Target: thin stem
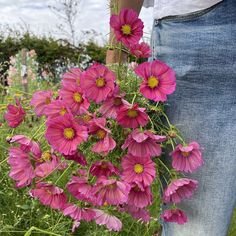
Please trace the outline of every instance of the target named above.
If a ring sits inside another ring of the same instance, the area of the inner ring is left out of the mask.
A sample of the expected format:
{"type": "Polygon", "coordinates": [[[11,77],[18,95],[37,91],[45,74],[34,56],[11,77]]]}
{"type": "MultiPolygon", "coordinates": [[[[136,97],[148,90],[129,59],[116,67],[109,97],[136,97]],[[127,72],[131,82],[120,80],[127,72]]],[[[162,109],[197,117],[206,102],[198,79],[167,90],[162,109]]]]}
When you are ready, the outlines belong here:
{"type": "Polygon", "coordinates": [[[30,236],[33,230],[34,231],[38,231],[45,234],[56,236],[62,236],[58,234],[55,234],[55,233],[40,229],[34,226],[33,226],[23,235],[26,236],[30,236]]]}

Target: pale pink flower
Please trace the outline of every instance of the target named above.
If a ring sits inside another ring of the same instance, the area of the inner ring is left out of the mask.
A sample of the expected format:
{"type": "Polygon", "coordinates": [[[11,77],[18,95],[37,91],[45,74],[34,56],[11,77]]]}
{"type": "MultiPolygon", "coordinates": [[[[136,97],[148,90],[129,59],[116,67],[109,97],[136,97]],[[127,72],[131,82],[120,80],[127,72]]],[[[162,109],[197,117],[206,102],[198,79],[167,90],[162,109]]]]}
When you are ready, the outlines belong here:
{"type": "Polygon", "coordinates": [[[147,130],[143,131],[143,132],[138,130],[140,129],[135,129],[127,138],[122,146],[122,150],[128,148],[128,152],[135,156],[148,156],[152,157],[156,156],[160,156],[162,152],[160,145],[158,142],[162,142],[166,140],[166,136],[161,136],[153,134],[152,132],[147,130]]]}
{"type": "Polygon", "coordinates": [[[49,90],[50,91],[38,91],[34,93],[32,98],[30,102],[30,105],[34,106],[34,110],[37,115],[40,116],[44,115],[45,114],[45,110],[47,106],[51,103],[53,92],[49,90]]]}
{"type": "Polygon", "coordinates": [[[80,80],[82,72],[80,69],[81,68],[71,68],[68,72],[64,73],[62,77],[62,85],[63,87],[67,87],[68,84],[75,84],[75,86],[80,86],[80,80]]]}
{"type": "Polygon", "coordinates": [[[184,146],[181,144],[179,144],[171,154],[172,158],[172,167],[178,171],[182,171],[191,173],[195,171],[200,167],[203,165],[203,161],[201,151],[201,149],[198,143],[196,142],[192,142],[187,145],[188,146],[184,146]]]}
{"type": "Polygon", "coordinates": [[[183,211],[179,209],[168,209],[170,210],[166,210],[161,214],[161,218],[166,222],[172,222],[180,224],[184,224],[188,221],[187,217],[183,211]]]}
{"type": "Polygon", "coordinates": [[[70,109],[69,109],[67,104],[62,100],[55,100],[51,102],[45,109],[45,114],[47,117],[48,118],[54,118],[60,116],[62,116],[66,114],[70,113],[70,109]]]}
{"type": "Polygon", "coordinates": [[[184,178],[180,178],[182,179],[178,179],[174,180],[168,185],[163,194],[163,200],[165,203],[174,202],[172,203],[177,203],[181,202],[182,199],[190,198],[193,194],[193,193],[196,189],[198,185],[198,182],[195,180],[184,178]]]}
{"type": "Polygon", "coordinates": [[[99,225],[105,225],[108,229],[110,231],[120,231],[122,227],[122,222],[116,217],[108,214],[101,210],[95,209],[94,210],[96,215],[95,218],[95,222],[99,225]]]}
{"type": "Polygon", "coordinates": [[[11,147],[9,150],[9,157],[8,162],[11,167],[11,169],[9,175],[12,179],[16,181],[16,186],[17,188],[21,188],[27,186],[31,184],[33,179],[35,176],[34,170],[30,160],[30,156],[18,147],[11,147]]]}
{"type": "Polygon", "coordinates": [[[151,54],[151,50],[148,44],[144,42],[140,43],[134,44],[132,44],[129,46],[131,54],[138,58],[149,58],[151,54]]]}
{"type": "Polygon", "coordinates": [[[53,209],[63,209],[65,205],[67,202],[67,197],[63,191],[64,190],[60,188],[51,184],[41,182],[36,184],[36,188],[30,190],[29,192],[32,197],[39,199],[40,202],[44,205],[50,206],[53,209]]]}

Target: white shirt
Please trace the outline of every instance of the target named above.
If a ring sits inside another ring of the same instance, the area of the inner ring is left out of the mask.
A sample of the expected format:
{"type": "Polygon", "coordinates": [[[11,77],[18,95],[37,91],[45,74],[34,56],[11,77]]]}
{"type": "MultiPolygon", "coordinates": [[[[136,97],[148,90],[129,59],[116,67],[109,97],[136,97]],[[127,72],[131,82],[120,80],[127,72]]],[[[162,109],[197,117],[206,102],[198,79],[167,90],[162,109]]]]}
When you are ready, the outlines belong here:
{"type": "Polygon", "coordinates": [[[167,16],[183,15],[184,14],[190,13],[201,10],[206,9],[223,0],[144,0],[144,2],[143,6],[146,7],[150,7],[154,6],[154,18],[156,19],[160,19],[167,16]]]}

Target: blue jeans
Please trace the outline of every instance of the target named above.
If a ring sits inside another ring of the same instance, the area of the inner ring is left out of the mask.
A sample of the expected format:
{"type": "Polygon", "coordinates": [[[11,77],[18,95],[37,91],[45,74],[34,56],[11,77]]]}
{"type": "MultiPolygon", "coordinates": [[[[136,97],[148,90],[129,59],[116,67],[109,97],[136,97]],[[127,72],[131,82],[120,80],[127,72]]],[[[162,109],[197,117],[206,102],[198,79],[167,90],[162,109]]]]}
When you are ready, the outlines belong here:
{"type": "Polygon", "coordinates": [[[187,141],[197,140],[204,149],[203,154],[205,164],[197,173],[186,175],[199,181],[199,187],[194,196],[189,200],[185,200],[178,206],[188,214],[189,222],[184,225],[179,225],[172,223],[163,223],[163,236],[222,236],[227,235],[227,231],[236,200],[236,0],[226,0],[208,9],[183,16],[167,17],[160,20],[155,20],[152,35],[153,59],[157,58],[165,62],[175,70],[177,77],[177,87],[175,92],[167,98],[169,105],[167,112],[173,124],[177,126],[187,141]]]}

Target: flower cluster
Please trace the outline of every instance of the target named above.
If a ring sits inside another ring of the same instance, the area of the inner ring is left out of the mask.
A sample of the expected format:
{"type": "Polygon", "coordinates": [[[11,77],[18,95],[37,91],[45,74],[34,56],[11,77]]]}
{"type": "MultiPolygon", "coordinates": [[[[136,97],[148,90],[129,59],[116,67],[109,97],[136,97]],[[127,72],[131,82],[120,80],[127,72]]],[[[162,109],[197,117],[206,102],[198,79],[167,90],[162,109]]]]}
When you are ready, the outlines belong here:
{"type": "MultiPolygon", "coordinates": [[[[34,93],[30,103],[34,108],[35,114],[45,120],[45,139],[36,133],[31,139],[19,134],[7,140],[18,145],[10,148],[9,153],[10,177],[16,181],[16,187],[20,188],[30,186],[29,195],[38,200],[42,204],[50,207],[73,219],[73,230],[80,225],[81,221],[94,221],[99,225],[104,225],[110,230],[120,231],[123,223],[113,215],[114,211],[127,212],[134,218],[147,223],[151,218],[149,209],[153,202],[153,186],[157,185],[161,190],[161,174],[166,179],[167,185],[162,194],[157,192],[164,203],[173,204],[169,209],[164,211],[161,216],[165,221],[182,224],[187,221],[187,216],[179,209],[175,205],[184,199],[191,197],[198,185],[197,181],[181,176],[181,172],[195,172],[203,163],[200,146],[197,142],[185,143],[173,125],[162,124],[160,118],[161,114],[168,119],[164,112],[163,107],[168,95],[174,92],[176,84],[175,73],[169,66],[158,60],[151,62],[145,62],[137,66],[135,70],[135,81],[123,78],[120,72],[122,65],[113,70],[101,64],[95,63],[83,72],[78,68],[74,68],[63,75],[59,91],[38,91],[34,93]],[[173,150],[171,154],[173,169],[169,169],[161,159],[162,152],[171,144],[173,150]],[[66,174],[69,180],[66,184],[59,181],[66,174]]],[[[117,40],[123,43],[135,57],[149,57],[150,49],[144,42],[138,43],[143,33],[143,23],[133,10],[124,9],[117,15],[112,15],[110,23],[114,30],[117,40]]],[[[18,108],[10,107],[5,118],[13,128],[19,125],[25,114],[18,103],[18,108]]]]}

